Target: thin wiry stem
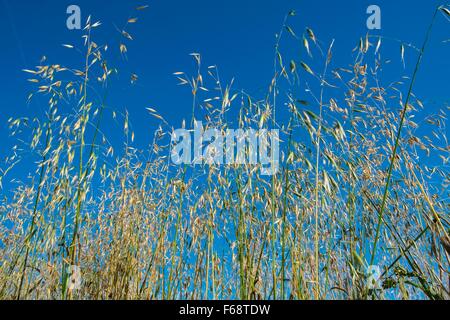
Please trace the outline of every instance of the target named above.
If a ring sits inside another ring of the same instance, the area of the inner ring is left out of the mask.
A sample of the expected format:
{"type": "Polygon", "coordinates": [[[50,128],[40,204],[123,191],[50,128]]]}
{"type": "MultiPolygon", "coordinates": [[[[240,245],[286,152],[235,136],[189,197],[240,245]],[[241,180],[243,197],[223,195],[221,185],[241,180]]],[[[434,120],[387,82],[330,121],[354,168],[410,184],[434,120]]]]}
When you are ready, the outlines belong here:
{"type": "Polygon", "coordinates": [[[412,95],[413,88],[415,83],[419,68],[421,64],[423,56],[424,55],[435,20],[437,14],[439,10],[439,7],[437,7],[433,15],[432,21],[429,26],[417,61],[415,67],[402,112],[401,113],[401,117],[392,154],[385,185],[383,195],[380,212],[379,211],[377,226],[373,244],[371,259],[371,265],[374,264],[377,252],[377,246],[379,239],[383,217],[386,205],[393,169],[395,165],[395,161],[397,156],[397,152],[400,142],[402,130],[408,109],[409,102],[412,95]]]}

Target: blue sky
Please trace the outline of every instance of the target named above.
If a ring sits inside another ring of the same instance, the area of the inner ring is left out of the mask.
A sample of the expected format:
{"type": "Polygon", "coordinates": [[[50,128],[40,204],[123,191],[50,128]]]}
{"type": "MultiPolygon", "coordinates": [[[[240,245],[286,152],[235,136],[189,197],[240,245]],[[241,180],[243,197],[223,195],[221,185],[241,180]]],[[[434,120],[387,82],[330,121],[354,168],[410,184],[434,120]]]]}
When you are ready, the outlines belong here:
{"type": "MultiPolygon", "coordinates": [[[[217,65],[224,85],[234,78],[234,91],[242,89],[258,98],[263,98],[272,79],[275,35],[280,30],[285,14],[294,9],[297,15],[290,18],[288,25],[301,37],[306,27],[313,29],[324,50],[334,38],[333,67],[351,67],[355,57],[353,50],[361,37],[366,35],[367,6],[375,4],[381,7],[382,29],[369,33],[384,36],[382,56],[394,62],[383,70],[384,85],[411,75],[418,53],[408,49],[405,54],[406,69],[402,67],[399,44],[395,38],[420,48],[436,6],[446,0],[315,0],[277,0],[233,0],[223,1],[201,0],[194,1],[100,0],[44,0],[38,1],[0,0],[0,29],[2,45],[0,52],[0,136],[0,169],[4,158],[11,153],[11,146],[18,142],[9,138],[7,119],[11,117],[43,117],[47,108],[44,99],[37,99],[27,104],[27,97],[34,87],[26,81],[29,75],[20,70],[34,68],[45,54],[49,62],[82,70],[84,62],[82,56],[63,47],[62,43],[80,46],[82,32],[67,30],[66,23],[68,6],[74,4],[80,6],[83,22],[90,15],[104,24],[94,33],[94,41],[100,44],[107,42],[110,46],[110,64],[120,69],[119,77],[111,85],[107,105],[118,112],[128,110],[136,137],[135,146],[144,151],[151,143],[159,122],[150,116],[146,108],[154,108],[175,128],[180,127],[182,119],[191,120],[191,96],[189,88],[178,86],[173,73],[179,71],[196,72],[190,52],[201,53],[204,66],[217,65]],[[118,49],[120,34],[116,31],[130,18],[136,16],[135,7],[146,4],[150,7],[140,14],[138,23],[128,26],[126,30],[135,40],[127,43],[129,52],[125,62],[118,49]],[[133,72],[140,77],[133,86],[129,80],[133,72]]],[[[436,112],[449,101],[450,40],[450,23],[439,13],[414,89],[415,94],[424,102],[423,116],[436,112]]],[[[312,66],[316,66],[301,49],[300,41],[289,36],[281,42],[280,49],[287,59],[304,60],[312,66]]],[[[113,144],[122,143],[122,124],[114,122],[110,115],[103,123],[101,128],[113,144]]],[[[14,169],[10,177],[25,180],[29,170],[36,170],[32,160],[14,169]]],[[[408,84],[407,79],[403,87],[405,95],[408,84]]],[[[297,97],[305,93],[302,87],[297,97]]],[[[316,50],[315,57],[321,60],[316,50]]]]}
{"type": "MultiPolygon", "coordinates": [[[[221,1],[202,0],[194,1],[88,1],[84,0],[68,1],[34,1],[0,0],[0,29],[2,45],[0,52],[1,69],[0,79],[2,98],[0,102],[0,133],[4,137],[8,134],[7,119],[13,117],[42,115],[46,107],[37,101],[27,105],[26,99],[33,86],[26,82],[27,76],[21,69],[34,67],[44,54],[50,62],[74,67],[83,63],[81,58],[60,45],[64,43],[80,44],[81,31],[71,31],[66,28],[66,9],[71,3],[81,7],[83,22],[89,14],[104,24],[96,36],[99,43],[111,39],[117,44],[118,35],[114,26],[121,26],[133,13],[135,6],[146,4],[150,6],[140,17],[139,22],[126,30],[135,38],[129,45],[128,61],[123,62],[117,49],[114,63],[121,71],[121,81],[115,83],[107,104],[118,110],[128,110],[136,135],[136,143],[143,148],[150,143],[157,125],[156,119],[150,117],[145,107],[154,107],[173,125],[178,126],[183,118],[189,119],[191,107],[190,91],[186,88],[180,87],[172,74],[176,71],[195,71],[190,53],[195,52],[201,53],[205,65],[218,65],[224,83],[235,77],[234,89],[242,89],[255,95],[263,95],[272,79],[275,34],[279,31],[286,13],[295,8],[297,15],[289,24],[299,35],[309,26],[325,45],[335,38],[334,61],[335,66],[349,66],[353,60],[352,50],[360,38],[368,32],[366,25],[366,8],[372,4],[380,5],[382,16],[382,30],[370,33],[397,39],[420,46],[435,8],[443,0],[422,0],[368,1],[364,0],[322,1],[287,0],[283,1],[237,0],[221,1]],[[131,73],[139,74],[137,85],[131,85],[128,80],[131,73]]],[[[450,24],[440,15],[433,32],[430,45],[417,81],[415,92],[429,104],[426,108],[437,108],[435,104],[448,99],[450,42],[444,43],[450,36],[450,24]]],[[[398,80],[401,76],[409,74],[416,58],[414,52],[406,52],[407,69],[403,73],[399,67],[386,71],[390,81],[398,80]]],[[[400,65],[400,47],[395,41],[388,41],[383,55],[400,65]]],[[[298,45],[290,46],[295,40],[282,44],[281,50],[295,55],[298,45]]],[[[0,155],[4,156],[12,142],[3,138],[0,142],[0,155]]]]}

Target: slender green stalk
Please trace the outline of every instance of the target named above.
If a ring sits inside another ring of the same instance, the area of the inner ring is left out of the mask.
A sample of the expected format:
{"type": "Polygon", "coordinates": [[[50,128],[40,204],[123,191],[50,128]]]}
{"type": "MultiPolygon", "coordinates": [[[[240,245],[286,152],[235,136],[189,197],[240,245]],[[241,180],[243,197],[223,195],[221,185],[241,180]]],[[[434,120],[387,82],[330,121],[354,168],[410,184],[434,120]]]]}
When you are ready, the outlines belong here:
{"type": "Polygon", "coordinates": [[[411,98],[413,89],[421,62],[427,46],[429,39],[435,20],[437,14],[439,10],[439,6],[435,11],[431,22],[429,26],[417,61],[415,67],[402,112],[397,134],[391,159],[389,167],[386,181],[384,189],[380,212],[379,211],[377,226],[373,246],[371,258],[371,266],[375,262],[377,246],[379,240],[384,211],[386,206],[387,199],[393,170],[394,167],[401,136],[402,130],[408,109],[409,102],[411,98]]]}
{"type": "Polygon", "coordinates": [[[91,26],[89,29],[86,44],[87,42],[87,49],[85,63],[84,80],[83,89],[84,91],[82,101],[83,102],[82,109],[82,122],[81,122],[79,138],[80,138],[79,157],[79,175],[78,179],[77,202],[75,219],[75,223],[73,235],[70,247],[71,250],[70,255],[70,262],[72,265],[75,263],[76,255],[76,243],[78,239],[78,234],[80,222],[82,202],[83,191],[82,190],[82,186],[86,177],[84,174],[83,164],[84,160],[83,155],[85,144],[85,130],[87,122],[88,112],[87,95],[87,91],[89,68],[89,59],[91,52],[91,26]]]}
{"type": "Polygon", "coordinates": [[[50,144],[51,138],[51,125],[53,117],[52,107],[50,113],[50,120],[47,125],[48,125],[46,132],[46,139],[44,152],[41,163],[41,169],[40,171],[38,187],[34,203],[33,212],[33,217],[30,225],[29,232],[25,240],[26,251],[23,265],[20,280],[17,291],[17,300],[21,300],[21,293],[24,279],[26,274],[26,270],[28,262],[30,250],[29,244],[35,232],[35,228],[38,210],[37,210],[41,194],[42,188],[42,184],[46,168],[47,155],[49,151],[50,144]]]}

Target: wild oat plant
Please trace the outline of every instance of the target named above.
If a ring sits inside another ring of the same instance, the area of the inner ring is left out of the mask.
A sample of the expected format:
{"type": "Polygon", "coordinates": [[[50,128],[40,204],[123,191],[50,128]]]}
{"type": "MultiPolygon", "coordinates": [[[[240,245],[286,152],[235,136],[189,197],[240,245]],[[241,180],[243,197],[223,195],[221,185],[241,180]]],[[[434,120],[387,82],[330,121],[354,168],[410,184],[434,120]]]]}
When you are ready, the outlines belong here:
{"type": "MultiPolygon", "coordinates": [[[[0,299],[446,299],[450,298],[449,275],[450,234],[449,169],[450,150],[446,130],[448,104],[435,114],[429,114],[413,91],[416,77],[420,77],[420,63],[426,56],[429,36],[435,20],[450,17],[448,7],[438,7],[422,47],[418,48],[398,42],[403,60],[405,53],[417,60],[414,73],[391,81],[382,79],[380,75],[388,60],[381,55],[381,48],[390,41],[378,36],[363,35],[354,51],[354,61],[342,68],[333,63],[333,42],[325,45],[309,27],[302,34],[290,27],[296,12],[288,12],[276,38],[272,78],[264,95],[255,97],[220,80],[218,67],[203,67],[200,54],[191,54],[196,67],[193,72],[175,72],[175,78],[192,92],[192,101],[185,101],[193,110],[182,124],[169,124],[154,107],[147,110],[159,122],[150,151],[133,148],[134,133],[126,115],[108,106],[107,94],[118,71],[106,61],[113,49],[127,57],[127,44],[134,38],[125,30],[138,19],[130,18],[120,32],[120,42],[108,45],[98,43],[94,36],[101,23],[88,18],[80,45],[63,45],[84,54],[81,69],[42,61],[38,66],[27,70],[34,92],[29,98],[39,95],[48,101],[48,112],[37,119],[9,119],[12,138],[18,142],[1,168],[3,190],[0,205],[0,299]],[[175,128],[191,129],[201,120],[204,130],[217,127],[222,133],[231,128],[280,129],[280,168],[274,176],[262,176],[258,165],[176,165],[170,160],[171,134],[175,128]],[[110,115],[123,125],[123,149],[116,152],[101,129],[110,115]],[[25,162],[35,173],[23,182],[8,175],[14,166],[25,162]],[[301,55],[293,57],[283,55],[283,46],[299,46],[301,55]],[[370,266],[379,266],[379,277],[370,277],[370,266]]],[[[136,14],[144,12],[144,6],[137,9],[136,14]]],[[[137,81],[138,76],[133,74],[130,81],[137,81]]]]}

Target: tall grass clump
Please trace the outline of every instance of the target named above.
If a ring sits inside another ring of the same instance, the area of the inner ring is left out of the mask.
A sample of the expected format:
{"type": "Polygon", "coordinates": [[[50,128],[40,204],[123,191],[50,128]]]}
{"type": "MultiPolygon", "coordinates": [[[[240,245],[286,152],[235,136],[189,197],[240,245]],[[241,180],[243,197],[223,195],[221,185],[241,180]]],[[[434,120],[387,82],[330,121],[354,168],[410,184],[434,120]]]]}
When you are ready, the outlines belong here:
{"type": "MultiPolygon", "coordinates": [[[[191,111],[180,124],[170,124],[156,108],[148,108],[149,115],[159,121],[149,150],[137,149],[128,113],[113,109],[107,95],[120,76],[109,58],[110,52],[115,50],[125,57],[132,37],[127,29],[138,20],[131,17],[120,30],[119,43],[101,44],[96,40],[96,31],[102,24],[88,17],[80,46],[65,44],[66,48],[82,55],[79,67],[73,67],[42,60],[38,66],[25,70],[35,90],[29,99],[43,99],[49,104],[46,113],[34,119],[22,118],[8,120],[12,137],[17,143],[1,168],[2,196],[0,200],[0,299],[400,299],[449,299],[450,212],[448,163],[450,152],[446,129],[448,105],[443,105],[436,114],[427,114],[425,103],[414,94],[414,85],[428,46],[434,22],[442,15],[450,16],[446,6],[437,8],[421,48],[400,43],[403,60],[405,51],[417,57],[412,74],[394,79],[382,79],[383,71],[389,61],[382,56],[382,46],[394,45],[380,36],[364,35],[355,48],[351,64],[341,67],[333,62],[334,41],[322,42],[309,26],[302,33],[292,27],[297,16],[294,11],[288,12],[276,37],[272,78],[268,80],[266,93],[258,97],[221,80],[218,66],[204,66],[201,54],[191,54],[195,67],[191,72],[175,72],[176,79],[193,94],[186,103],[191,111]],[[170,161],[171,135],[176,126],[191,130],[201,122],[204,130],[215,128],[224,134],[229,128],[280,129],[281,158],[279,171],[271,177],[261,175],[260,165],[175,165],[170,161]],[[123,129],[123,146],[117,151],[103,130],[111,118],[123,129]],[[10,176],[21,163],[33,168],[33,174],[23,180],[10,176]],[[371,285],[367,271],[370,265],[380,266],[382,275],[378,286],[371,285]],[[73,287],[73,265],[80,268],[82,281],[79,287],[73,287]],[[286,49],[301,44],[295,55],[286,49]]],[[[131,74],[131,82],[137,81],[137,75],[131,74]]]]}

